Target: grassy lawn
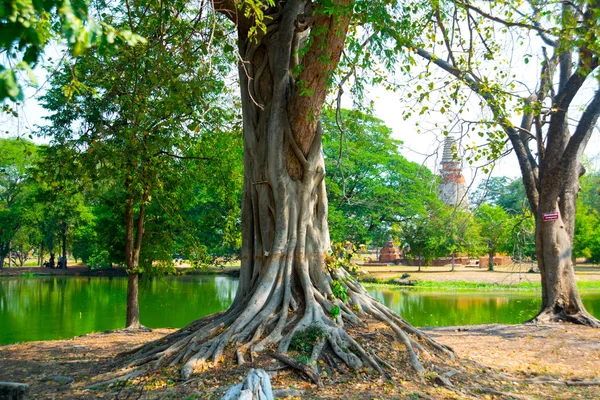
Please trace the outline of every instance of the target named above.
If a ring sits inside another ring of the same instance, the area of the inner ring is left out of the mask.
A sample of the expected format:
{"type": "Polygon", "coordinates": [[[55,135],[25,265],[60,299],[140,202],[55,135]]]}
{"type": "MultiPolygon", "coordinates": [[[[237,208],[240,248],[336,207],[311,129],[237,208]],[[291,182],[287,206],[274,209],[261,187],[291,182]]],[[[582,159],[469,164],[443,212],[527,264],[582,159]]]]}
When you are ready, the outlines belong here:
{"type": "MultiPolygon", "coordinates": [[[[360,280],[364,283],[379,285],[383,285],[391,287],[401,287],[405,286],[413,288],[443,290],[451,291],[460,290],[525,290],[541,290],[541,283],[537,282],[528,282],[524,281],[517,284],[510,284],[490,283],[478,282],[456,281],[435,281],[413,280],[407,280],[407,284],[403,285],[396,282],[401,281],[400,276],[388,279],[379,279],[371,277],[360,280]]],[[[579,290],[584,291],[600,290],[600,281],[584,281],[577,283],[579,290]]]]}

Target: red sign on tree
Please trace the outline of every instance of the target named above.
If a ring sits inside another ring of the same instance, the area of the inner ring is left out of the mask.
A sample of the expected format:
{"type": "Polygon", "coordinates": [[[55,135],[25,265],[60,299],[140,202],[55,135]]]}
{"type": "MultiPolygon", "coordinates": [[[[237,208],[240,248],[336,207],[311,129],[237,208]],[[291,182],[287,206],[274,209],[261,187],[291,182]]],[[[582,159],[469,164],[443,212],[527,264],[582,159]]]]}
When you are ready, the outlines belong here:
{"type": "Polygon", "coordinates": [[[543,221],[553,221],[558,219],[558,212],[554,211],[556,212],[543,213],[543,221]]]}

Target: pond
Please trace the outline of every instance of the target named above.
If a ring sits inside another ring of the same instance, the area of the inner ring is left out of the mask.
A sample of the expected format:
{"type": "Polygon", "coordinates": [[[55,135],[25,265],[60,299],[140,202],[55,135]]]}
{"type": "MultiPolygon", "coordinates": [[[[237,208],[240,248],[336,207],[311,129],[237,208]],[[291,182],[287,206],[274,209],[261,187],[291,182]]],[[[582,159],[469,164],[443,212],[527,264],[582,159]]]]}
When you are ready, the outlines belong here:
{"type": "MultiPolygon", "coordinates": [[[[37,340],[68,338],[87,333],[124,328],[127,278],[73,277],[0,278],[0,344],[37,340]]],[[[426,290],[400,289],[372,285],[366,287],[374,297],[398,313],[415,326],[444,326],[489,323],[519,323],[533,316],[540,306],[540,295],[538,291],[472,292],[443,292],[426,290]]],[[[237,279],[224,276],[192,276],[154,280],[143,285],[140,292],[140,316],[142,324],[152,328],[165,327],[180,328],[198,318],[227,308],[233,300],[238,286],[237,279]]],[[[584,304],[593,315],[600,317],[600,291],[582,293],[584,304]]]]}

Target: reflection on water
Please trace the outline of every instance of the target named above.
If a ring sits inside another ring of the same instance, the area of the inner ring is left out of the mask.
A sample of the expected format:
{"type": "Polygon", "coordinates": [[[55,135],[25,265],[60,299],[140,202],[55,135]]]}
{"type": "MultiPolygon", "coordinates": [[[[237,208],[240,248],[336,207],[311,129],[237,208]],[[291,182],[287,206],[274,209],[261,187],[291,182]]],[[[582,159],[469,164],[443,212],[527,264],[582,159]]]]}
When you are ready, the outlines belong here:
{"type": "MultiPolygon", "coordinates": [[[[42,277],[25,279],[0,279],[0,344],[24,341],[67,338],[87,333],[123,328],[125,323],[127,278],[81,277],[42,277]]],[[[200,317],[226,309],[232,303],[239,282],[234,278],[219,276],[194,276],[190,277],[157,279],[140,285],[140,318],[143,325],[153,328],[162,327],[182,327],[200,317]]]]}
{"type": "MultiPolygon", "coordinates": [[[[541,291],[471,292],[437,292],[426,290],[402,289],[387,288],[375,285],[365,285],[369,293],[376,299],[390,308],[412,324],[419,327],[428,326],[444,326],[495,323],[509,324],[520,323],[534,317],[541,306],[541,291]]],[[[586,309],[594,315],[600,318],[600,292],[583,292],[582,297],[586,309]]]]}
{"type": "MultiPolygon", "coordinates": [[[[127,278],[78,277],[0,278],[0,344],[24,341],[66,338],[92,332],[123,328],[125,320],[127,278]]],[[[532,317],[540,306],[540,292],[482,292],[458,293],[384,288],[372,285],[367,287],[371,295],[417,326],[434,326],[491,323],[518,323],[532,317]]],[[[140,323],[152,328],[165,327],[182,327],[200,317],[226,309],[233,301],[238,285],[238,279],[223,276],[192,276],[160,279],[140,284],[140,323]]],[[[583,292],[582,297],[587,309],[595,316],[600,317],[600,292],[583,292]]]]}

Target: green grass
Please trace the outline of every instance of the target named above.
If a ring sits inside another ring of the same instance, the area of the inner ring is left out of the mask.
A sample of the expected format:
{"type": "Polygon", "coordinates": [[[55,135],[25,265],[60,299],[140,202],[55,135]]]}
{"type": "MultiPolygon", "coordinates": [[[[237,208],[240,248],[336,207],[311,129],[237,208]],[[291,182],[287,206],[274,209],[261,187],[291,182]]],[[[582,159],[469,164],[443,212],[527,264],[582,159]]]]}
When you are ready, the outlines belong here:
{"type": "MultiPolygon", "coordinates": [[[[442,291],[471,290],[475,290],[480,291],[485,290],[489,291],[500,290],[541,290],[541,283],[533,282],[522,282],[518,284],[481,283],[476,282],[456,281],[433,281],[411,280],[415,284],[407,287],[390,282],[394,279],[400,279],[398,277],[387,279],[378,279],[375,281],[371,278],[363,283],[388,286],[395,288],[433,289],[442,291]]],[[[577,282],[579,290],[585,291],[588,290],[596,290],[600,289],[600,281],[593,281],[589,282],[577,282]]]]}

